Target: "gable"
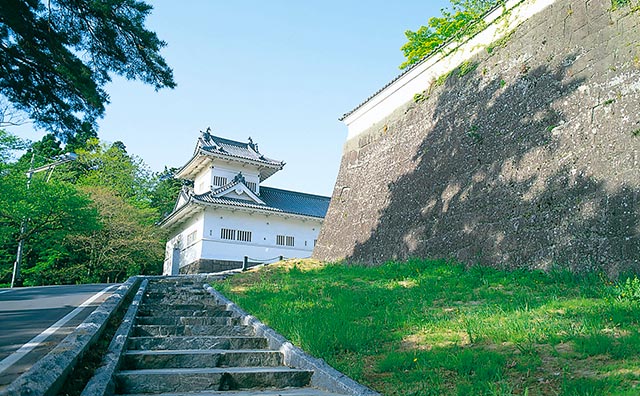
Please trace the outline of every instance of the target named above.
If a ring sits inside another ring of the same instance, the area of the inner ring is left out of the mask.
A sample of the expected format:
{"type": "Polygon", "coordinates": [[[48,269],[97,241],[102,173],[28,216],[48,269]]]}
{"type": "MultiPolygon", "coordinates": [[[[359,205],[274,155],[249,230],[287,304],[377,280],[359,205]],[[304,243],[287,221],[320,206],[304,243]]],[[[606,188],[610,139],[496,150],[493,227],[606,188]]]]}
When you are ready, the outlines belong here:
{"type": "Polygon", "coordinates": [[[217,190],[213,192],[213,196],[217,198],[223,198],[236,199],[248,201],[252,203],[263,205],[265,204],[254,192],[241,181],[235,181],[226,186],[224,186],[217,190]]]}

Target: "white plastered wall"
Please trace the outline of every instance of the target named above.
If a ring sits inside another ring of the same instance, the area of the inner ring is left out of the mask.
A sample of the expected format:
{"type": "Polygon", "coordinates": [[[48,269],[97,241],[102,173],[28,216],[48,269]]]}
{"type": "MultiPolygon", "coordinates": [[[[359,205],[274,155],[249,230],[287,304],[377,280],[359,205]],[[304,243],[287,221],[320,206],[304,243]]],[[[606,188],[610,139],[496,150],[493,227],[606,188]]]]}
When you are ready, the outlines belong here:
{"type": "Polygon", "coordinates": [[[193,262],[200,258],[202,253],[202,240],[204,220],[204,213],[198,213],[187,221],[183,226],[174,230],[166,244],[165,249],[165,259],[163,269],[163,275],[172,275],[172,257],[174,247],[180,248],[180,266],[193,262]],[[195,240],[187,245],[187,236],[196,231],[195,240]]]}
{"type": "Polygon", "coordinates": [[[267,215],[259,212],[231,211],[226,208],[206,208],[204,223],[204,235],[202,245],[202,258],[235,261],[242,261],[244,256],[248,256],[252,261],[265,261],[281,256],[288,258],[305,258],[311,255],[322,224],[322,219],[303,219],[295,216],[267,215]],[[252,231],[252,242],[231,241],[221,239],[221,228],[245,231],[252,231]],[[276,235],[293,236],[296,244],[292,247],[276,245],[276,235]]]}

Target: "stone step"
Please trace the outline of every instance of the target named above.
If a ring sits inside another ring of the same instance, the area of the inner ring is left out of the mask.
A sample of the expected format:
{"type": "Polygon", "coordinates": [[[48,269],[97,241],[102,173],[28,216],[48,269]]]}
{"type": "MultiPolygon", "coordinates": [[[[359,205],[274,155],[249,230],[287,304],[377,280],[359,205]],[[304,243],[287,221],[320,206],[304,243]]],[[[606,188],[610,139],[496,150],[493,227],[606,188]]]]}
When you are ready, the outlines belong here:
{"type": "Polygon", "coordinates": [[[140,310],[146,311],[157,312],[167,312],[177,310],[190,310],[197,311],[195,310],[220,311],[226,311],[226,306],[217,304],[212,300],[209,301],[201,302],[173,303],[161,304],[154,302],[144,302],[140,308],[140,310]]]}
{"type": "MultiPolygon", "coordinates": [[[[328,392],[313,388],[306,387],[304,388],[293,388],[277,390],[255,390],[233,391],[208,391],[196,392],[164,393],[158,394],[155,396],[216,396],[220,395],[233,396],[344,396],[344,395],[328,392]]],[[[148,396],[148,394],[129,394],[127,395],[118,395],[121,396],[148,396]]]]}
{"type": "Polygon", "coordinates": [[[253,335],[253,327],[241,325],[231,326],[199,325],[137,325],[133,327],[133,336],[189,336],[210,335],[214,336],[235,335],[253,335]]]}
{"type": "Polygon", "coordinates": [[[202,309],[216,306],[215,302],[211,299],[197,299],[189,297],[184,298],[172,297],[168,297],[160,299],[143,299],[143,305],[160,306],[168,307],[175,306],[198,306],[202,309]]]}
{"type": "Polygon", "coordinates": [[[186,290],[203,291],[203,282],[198,284],[184,284],[186,285],[167,284],[153,285],[147,288],[147,291],[151,292],[164,291],[179,291],[186,290]]]}
{"type": "Polygon", "coordinates": [[[240,324],[240,319],[232,317],[188,316],[143,316],[136,319],[136,324],[141,325],[219,325],[221,326],[225,325],[232,326],[240,324]]]}
{"type": "Polygon", "coordinates": [[[205,295],[210,297],[210,294],[205,291],[202,287],[166,287],[162,288],[146,289],[145,295],[156,295],[154,294],[163,295],[169,295],[175,293],[179,294],[190,293],[196,294],[205,295]]]}
{"type": "Polygon", "coordinates": [[[144,351],[127,351],[124,355],[124,368],[128,370],[163,368],[188,368],[237,367],[269,367],[282,366],[282,355],[279,351],[259,350],[232,350],[211,349],[207,350],[166,350],[144,351]]]}
{"type": "Polygon", "coordinates": [[[204,282],[200,280],[188,279],[163,279],[152,282],[149,287],[154,287],[168,285],[179,286],[183,286],[199,284],[203,283],[204,282]]]}
{"type": "Polygon", "coordinates": [[[138,317],[160,317],[169,316],[192,317],[199,317],[203,316],[212,317],[230,317],[234,314],[230,311],[226,311],[215,309],[184,310],[178,309],[171,309],[162,311],[158,310],[145,310],[143,306],[138,312],[138,317]]]}
{"type": "Polygon", "coordinates": [[[258,388],[274,388],[303,387],[309,384],[312,372],[284,367],[253,367],[249,368],[241,367],[239,368],[182,368],[134,370],[124,370],[116,374],[116,393],[151,393],[174,392],[189,392],[205,390],[238,390],[258,388]]]}
{"type": "Polygon", "coordinates": [[[145,293],[144,297],[145,301],[167,298],[174,298],[189,299],[187,298],[196,299],[212,299],[211,295],[203,291],[166,291],[168,292],[161,291],[156,292],[145,293]]]}
{"type": "Polygon", "coordinates": [[[168,284],[164,284],[160,285],[154,285],[147,288],[148,292],[171,291],[180,291],[187,290],[200,291],[204,290],[202,284],[195,285],[195,284],[182,285],[168,284]]]}
{"type": "Polygon", "coordinates": [[[129,337],[128,349],[133,350],[173,350],[196,349],[263,349],[267,348],[267,341],[264,337],[241,336],[173,336],[171,337],[129,337]]]}

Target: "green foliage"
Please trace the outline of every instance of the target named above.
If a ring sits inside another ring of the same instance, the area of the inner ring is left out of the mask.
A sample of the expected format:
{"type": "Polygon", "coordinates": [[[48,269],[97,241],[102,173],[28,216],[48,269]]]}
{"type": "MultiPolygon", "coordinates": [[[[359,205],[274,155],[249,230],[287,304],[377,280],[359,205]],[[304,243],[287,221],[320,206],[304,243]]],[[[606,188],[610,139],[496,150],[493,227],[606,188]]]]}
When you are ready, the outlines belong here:
{"type": "Polygon", "coordinates": [[[19,240],[24,239],[25,245],[22,273],[25,285],[33,285],[120,281],[133,274],[159,274],[162,264],[164,233],[154,225],[160,219],[159,205],[168,206],[168,195],[174,192],[170,181],[161,181],[159,176],[152,175],[141,160],[128,154],[123,143],[104,144],[94,137],[94,130],[88,129],[75,142],[79,156],[77,161],[57,166],[54,172],[35,173],[29,187],[25,175],[33,158],[33,167],[51,164],[51,159],[69,148],[62,149],[59,140],[52,135],[46,135],[41,141],[33,143],[22,157],[14,163],[3,162],[3,176],[0,180],[0,284],[9,282],[19,240]],[[20,233],[20,224],[28,218],[27,227],[25,233],[20,233]],[[85,138],[85,145],[79,143],[85,138]]]}
{"type": "Polygon", "coordinates": [[[636,275],[632,278],[627,278],[623,282],[619,282],[615,287],[615,292],[616,298],[622,301],[628,301],[633,302],[640,303],[640,280],[636,275]]]}
{"type": "Polygon", "coordinates": [[[113,282],[124,281],[127,277],[138,274],[156,274],[160,272],[164,249],[163,239],[164,233],[154,225],[155,211],[150,208],[139,208],[128,202],[114,190],[104,186],[82,188],[88,193],[92,200],[92,206],[100,213],[101,227],[89,233],[75,234],[69,241],[70,248],[82,257],[83,277],[80,281],[85,282],[113,282]]]}
{"type": "Polygon", "coordinates": [[[510,41],[515,31],[515,29],[514,29],[499,39],[492,43],[488,46],[487,45],[486,50],[488,54],[492,54],[495,49],[498,48],[503,47],[507,44],[506,43],[510,41]]]}
{"type": "Polygon", "coordinates": [[[478,130],[479,130],[477,126],[476,125],[472,125],[467,132],[467,136],[476,144],[482,144],[483,142],[483,137],[478,130]]]}
{"type": "Polygon", "coordinates": [[[616,10],[622,7],[626,6],[630,4],[630,0],[611,0],[611,6],[612,10],[616,10]]]}
{"type": "Polygon", "coordinates": [[[27,190],[26,181],[23,172],[10,172],[0,179],[0,256],[3,269],[1,282],[7,282],[10,276],[12,264],[15,258],[17,244],[21,240],[25,241],[26,249],[23,265],[25,270],[31,267],[36,262],[40,264],[32,273],[45,278],[44,268],[50,268],[60,262],[59,259],[65,255],[63,241],[67,236],[92,230],[98,228],[97,212],[90,205],[90,199],[66,182],[53,181],[48,183],[43,179],[44,175],[35,174],[27,190]],[[20,232],[22,222],[27,219],[25,232],[20,232]]]}
{"type": "Polygon", "coordinates": [[[446,73],[440,76],[434,81],[433,85],[434,87],[438,87],[444,85],[444,84],[451,74],[451,72],[447,73],[446,73]]]}
{"type": "Polygon", "coordinates": [[[413,96],[414,103],[420,103],[428,99],[429,97],[430,96],[424,93],[418,93],[413,96]]]}
{"type": "Polygon", "coordinates": [[[475,70],[477,68],[478,64],[479,63],[474,62],[466,61],[468,62],[463,62],[457,69],[457,74],[460,78],[475,70]]]}
{"type": "Polygon", "coordinates": [[[122,142],[116,142],[112,144],[101,143],[97,138],[89,138],[85,147],[77,149],[78,159],[76,163],[76,168],[81,170],[77,178],[77,184],[85,186],[101,186],[108,187],[126,199],[142,204],[149,204],[149,192],[152,186],[152,178],[151,173],[142,160],[138,157],[130,155],[126,152],[126,148],[122,142]]]}
{"type": "Polygon", "coordinates": [[[16,108],[29,114],[37,126],[45,128],[64,138],[70,137],[87,125],[93,125],[96,119],[103,115],[108,96],[103,88],[111,79],[110,74],[120,75],[130,79],[138,79],[157,88],[176,86],[171,71],[158,51],[166,44],[143,25],[153,7],[139,0],[116,0],[105,2],[86,0],[52,0],[47,2],[39,0],[3,0],[0,4],[0,93],[16,108]]]}
{"type": "Polygon", "coordinates": [[[339,264],[315,264],[302,260],[293,267],[288,263],[242,274],[215,285],[240,305],[303,348],[385,395],[436,395],[589,394],[625,394],[637,380],[637,374],[613,374],[633,370],[640,362],[640,313],[635,302],[611,298],[611,285],[597,274],[576,275],[563,271],[504,271],[483,267],[467,267],[444,261],[412,260],[404,263],[388,263],[379,267],[350,266],[339,264]]]}
{"type": "Polygon", "coordinates": [[[159,216],[157,220],[161,220],[169,214],[173,210],[179,193],[182,187],[182,181],[174,177],[177,168],[166,168],[162,171],[153,175],[153,188],[150,199],[150,205],[157,210],[159,216]]]}
{"type": "Polygon", "coordinates": [[[459,40],[473,34],[483,28],[480,17],[486,12],[497,5],[502,4],[503,0],[451,0],[452,10],[442,9],[442,17],[430,17],[427,26],[422,26],[416,31],[406,30],[405,35],[408,41],[401,48],[406,59],[399,67],[403,69],[418,62],[426,56],[439,49],[442,45],[450,40],[459,40]]]}
{"type": "Polygon", "coordinates": [[[13,159],[13,152],[19,150],[23,150],[27,148],[29,143],[28,141],[21,139],[14,135],[4,130],[0,129],[0,164],[3,164],[13,159]]]}

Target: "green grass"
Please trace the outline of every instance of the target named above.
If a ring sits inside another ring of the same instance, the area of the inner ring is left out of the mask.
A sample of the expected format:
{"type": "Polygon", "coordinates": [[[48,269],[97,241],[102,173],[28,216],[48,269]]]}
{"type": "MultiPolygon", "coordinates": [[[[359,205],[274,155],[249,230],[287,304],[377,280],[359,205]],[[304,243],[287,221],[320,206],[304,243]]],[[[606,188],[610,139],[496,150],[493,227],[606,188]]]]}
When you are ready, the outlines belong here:
{"type": "Polygon", "coordinates": [[[640,303],[634,296],[639,281],[612,283],[596,274],[576,275],[567,272],[503,271],[482,267],[466,267],[443,261],[414,260],[402,263],[390,263],[377,267],[346,266],[339,264],[323,264],[307,260],[296,262],[291,261],[238,275],[216,285],[226,295],[311,354],[324,359],[339,370],[386,395],[640,395],[640,303]]]}
{"type": "Polygon", "coordinates": [[[614,10],[621,8],[630,4],[630,0],[611,0],[611,9],[614,10]]]}

